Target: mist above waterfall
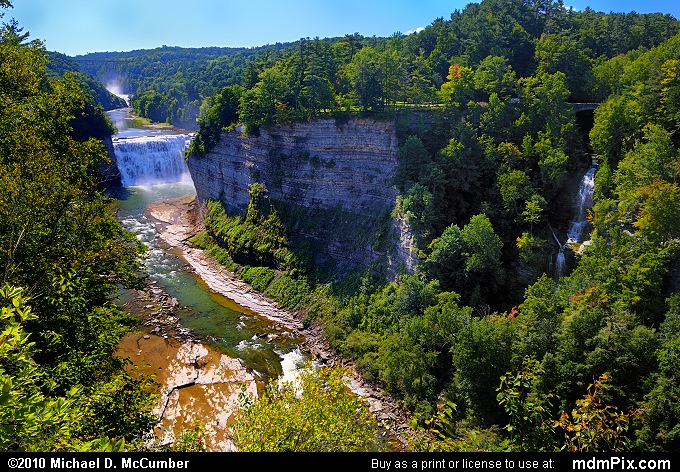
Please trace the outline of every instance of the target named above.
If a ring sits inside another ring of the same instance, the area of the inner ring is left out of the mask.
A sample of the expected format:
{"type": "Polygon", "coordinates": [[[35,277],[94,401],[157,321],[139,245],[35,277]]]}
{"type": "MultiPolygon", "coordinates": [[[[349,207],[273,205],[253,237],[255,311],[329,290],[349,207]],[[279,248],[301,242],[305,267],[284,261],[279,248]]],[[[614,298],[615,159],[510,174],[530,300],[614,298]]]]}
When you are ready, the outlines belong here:
{"type": "Polygon", "coordinates": [[[136,186],[142,186],[185,181],[190,181],[191,177],[184,156],[184,152],[191,140],[191,134],[178,134],[172,135],[148,136],[118,139],[114,139],[113,144],[118,167],[121,177],[123,187],[136,186]]]}
{"type": "Polygon", "coordinates": [[[112,80],[108,81],[105,87],[110,92],[115,95],[124,99],[128,106],[130,105],[130,95],[123,93],[123,90],[117,79],[112,80]]]}

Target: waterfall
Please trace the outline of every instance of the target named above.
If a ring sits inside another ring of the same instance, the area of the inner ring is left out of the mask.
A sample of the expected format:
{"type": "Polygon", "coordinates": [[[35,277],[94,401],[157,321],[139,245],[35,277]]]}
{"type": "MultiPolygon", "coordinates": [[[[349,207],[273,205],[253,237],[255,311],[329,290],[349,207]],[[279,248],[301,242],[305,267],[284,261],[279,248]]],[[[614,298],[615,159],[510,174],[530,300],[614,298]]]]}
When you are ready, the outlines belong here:
{"type": "Polygon", "coordinates": [[[580,182],[576,205],[577,210],[575,215],[570,224],[567,234],[567,239],[566,243],[562,244],[553,231],[552,233],[559,249],[556,257],[554,269],[554,278],[559,281],[564,272],[566,265],[566,260],[564,250],[567,245],[582,243],[584,236],[584,231],[588,225],[587,214],[587,210],[591,207],[593,202],[594,176],[596,169],[595,162],[592,167],[585,173],[580,182]]]}
{"type": "Polygon", "coordinates": [[[172,135],[147,136],[130,138],[118,138],[113,140],[115,155],[123,187],[142,186],[192,180],[183,153],[190,143],[192,134],[177,134],[172,135]]]}
{"type": "Polygon", "coordinates": [[[556,235],[552,227],[553,226],[548,225],[559,249],[556,258],[554,270],[554,278],[559,281],[560,278],[563,274],[566,262],[564,251],[566,244],[562,244],[556,235]]]}
{"type": "Polygon", "coordinates": [[[564,251],[564,246],[560,246],[560,248],[556,258],[555,267],[555,278],[559,280],[559,279],[563,274],[566,262],[564,251]]]}
{"type": "Polygon", "coordinates": [[[576,215],[570,225],[567,235],[568,239],[566,244],[579,243],[583,241],[583,233],[588,223],[587,218],[587,210],[592,206],[593,200],[594,178],[596,167],[592,166],[585,174],[580,182],[579,189],[576,215]]]}

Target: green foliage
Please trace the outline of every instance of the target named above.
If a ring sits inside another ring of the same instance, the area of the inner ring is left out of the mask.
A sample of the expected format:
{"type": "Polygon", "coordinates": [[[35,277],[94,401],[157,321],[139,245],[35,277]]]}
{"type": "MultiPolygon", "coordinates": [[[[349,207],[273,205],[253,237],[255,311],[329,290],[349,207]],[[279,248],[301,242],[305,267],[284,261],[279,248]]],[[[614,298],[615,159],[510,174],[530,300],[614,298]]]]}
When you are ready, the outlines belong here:
{"type": "Polygon", "coordinates": [[[171,443],[160,444],[157,439],[142,445],[138,448],[140,452],[206,452],[205,441],[202,439],[205,434],[205,428],[201,423],[197,423],[183,430],[175,441],[171,443]]]}
{"type": "Polygon", "coordinates": [[[590,134],[590,141],[595,152],[604,157],[613,164],[618,163],[623,153],[632,146],[631,138],[639,129],[643,120],[643,113],[640,107],[636,102],[628,100],[621,96],[614,95],[610,97],[595,110],[595,122],[590,134]]]}
{"type": "Polygon", "coordinates": [[[433,196],[425,186],[418,183],[411,186],[405,194],[398,197],[395,215],[402,214],[405,218],[413,230],[418,241],[428,241],[431,237],[432,228],[435,217],[433,196]]]}
{"type": "Polygon", "coordinates": [[[546,240],[533,236],[528,232],[523,232],[522,235],[517,237],[516,244],[519,251],[519,255],[521,260],[535,267],[541,267],[545,255],[543,251],[547,244],[546,240]]]}
{"type": "MultiPolygon", "coordinates": [[[[509,2],[486,0],[433,23],[416,35],[375,38],[350,37],[298,41],[291,51],[247,67],[237,118],[252,133],[257,127],[308,119],[332,111],[353,112],[389,114],[409,104],[440,101],[427,125],[401,129],[395,187],[401,192],[394,215],[408,220],[422,262],[416,274],[369,286],[356,282],[354,291],[339,291],[332,285],[321,295],[313,269],[320,264],[316,248],[287,240],[290,247],[306,248],[305,256],[295,260],[298,273],[277,270],[276,264],[260,262],[240,270],[243,278],[296,308],[310,307],[306,320],[320,318],[332,345],[355,360],[364,375],[383,384],[420,423],[433,425],[438,441],[421,443],[423,450],[548,450],[559,448],[622,449],[633,417],[639,426],[638,444],[671,451],[677,440],[677,412],[668,404],[676,398],[674,379],[675,343],[662,341],[654,329],[667,319],[665,297],[675,286],[670,278],[677,237],[677,101],[678,21],[661,15],[615,14],[567,11],[560,2],[509,2]],[[566,249],[573,271],[557,284],[546,274],[553,228],[563,233],[571,217],[567,185],[589,159],[568,101],[601,101],[589,139],[600,164],[591,221],[595,230],[587,244],[566,249]],[[611,377],[606,399],[581,394],[603,371],[611,377]],[[577,425],[582,419],[590,429],[603,428],[601,438],[577,439],[577,425]],[[619,411],[634,411],[646,401],[652,405],[653,416],[622,415],[619,411]],[[551,418],[578,400],[576,413],[551,418]],[[442,397],[458,405],[442,409],[442,397]],[[566,433],[562,443],[555,434],[555,427],[566,433]]],[[[223,233],[245,245],[261,239],[260,229],[242,228],[271,214],[255,202],[244,219],[222,226],[223,233]]],[[[276,208],[282,227],[304,230],[319,216],[276,208]]],[[[232,268],[231,252],[211,246],[232,268]]],[[[318,225],[340,221],[332,211],[318,225]]]]}
{"type": "Polygon", "coordinates": [[[588,56],[588,52],[583,50],[575,39],[566,34],[543,34],[536,46],[536,55],[539,70],[549,73],[560,71],[565,73],[567,78],[567,86],[570,92],[570,97],[574,102],[588,101],[592,93],[594,79],[591,60],[588,56]]]}
{"type": "Polygon", "coordinates": [[[510,440],[513,446],[512,450],[523,451],[553,451],[555,446],[555,440],[553,432],[548,423],[551,413],[552,406],[551,395],[536,391],[535,386],[540,368],[538,361],[526,356],[519,371],[515,374],[510,372],[500,377],[501,383],[498,389],[497,400],[509,416],[510,422],[505,428],[510,434],[510,440]]]}
{"type": "Polygon", "coordinates": [[[525,201],[525,209],[522,213],[522,217],[525,222],[530,224],[532,228],[534,224],[538,224],[541,220],[543,211],[545,210],[547,203],[543,197],[539,195],[533,194],[530,199],[525,201]]]}
{"type": "Polygon", "coordinates": [[[643,413],[640,409],[626,413],[621,413],[614,407],[602,403],[603,391],[608,388],[608,376],[604,373],[595,383],[589,386],[586,395],[581,399],[576,401],[576,406],[570,414],[563,412],[559,420],[555,422],[555,427],[564,430],[565,443],[563,449],[572,452],[606,452],[623,451],[629,448],[630,440],[625,436],[632,419],[643,413]]]}
{"type": "Polygon", "coordinates": [[[324,368],[316,369],[308,368],[302,371],[295,382],[271,383],[257,400],[242,394],[241,406],[235,423],[231,429],[235,445],[241,452],[344,452],[373,451],[380,450],[375,421],[361,399],[347,389],[344,371],[337,369],[324,368]]]}
{"type": "Polygon", "coordinates": [[[514,319],[508,316],[502,316],[494,314],[472,320],[459,333],[457,341],[452,350],[453,362],[457,370],[456,376],[459,383],[459,387],[468,399],[471,407],[481,424],[487,426],[494,424],[507,424],[507,416],[498,406],[495,391],[498,385],[498,379],[507,372],[515,370],[520,366],[513,362],[514,345],[519,333],[519,326],[514,319]]]}
{"type": "Polygon", "coordinates": [[[147,440],[151,434],[158,420],[151,412],[156,407],[160,385],[151,378],[131,368],[130,371],[122,371],[114,373],[110,378],[102,381],[87,390],[76,404],[82,410],[78,432],[86,437],[101,436],[116,438],[123,438],[128,444],[141,439],[147,440]]]}
{"type": "Polygon", "coordinates": [[[41,376],[37,365],[32,357],[35,351],[35,343],[28,343],[28,335],[21,325],[33,317],[30,309],[21,295],[21,290],[5,285],[0,291],[2,302],[0,320],[2,331],[0,338],[0,379],[1,385],[0,394],[0,445],[3,450],[46,450],[65,447],[70,441],[70,431],[75,421],[76,411],[72,410],[73,398],[77,391],[69,391],[69,398],[46,398],[41,392],[41,383],[45,381],[41,376]]]}
{"type": "Polygon", "coordinates": [[[680,372],[680,295],[676,294],[666,300],[669,307],[664,320],[659,327],[659,349],[657,353],[658,364],[658,373],[653,384],[644,399],[645,410],[636,426],[636,448],[640,450],[659,451],[675,451],[680,443],[680,410],[678,401],[680,393],[677,379],[680,372]]]}
{"type": "MultiPolygon", "coordinates": [[[[672,290],[677,236],[678,118],[678,21],[668,16],[570,11],[560,2],[484,0],[454,12],[448,20],[438,19],[418,34],[366,39],[358,34],[245,50],[167,48],[126,54],[104,53],[88,57],[100,60],[100,77],[113,58],[142,115],[189,125],[202,115],[191,155],[207,152],[223,130],[239,123],[251,134],[264,127],[340,112],[338,127],[353,111],[391,116],[414,105],[431,104],[418,127],[401,135],[395,184],[400,193],[396,214],[410,222],[422,263],[419,272],[388,283],[346,278],[344,283],[319,284],[334,277],[314,244],[297,239],[288,229],[340,231],[344,240],[369,241],[377,251],[387,238],[389,218],[347,230],[336,223],[347,220],[341,211],[307,212],[268,201],[263,188],[254,185],[245,217],[229,217],[218,203],[210,203],[206,217],[208,231],[193,239],[253,286],[286,306],[307,311],[306,324],[319,317],[333,346],[356,360],[363,374],[382,383],[422,423],[431,425],[438,441],[421,443],[423,450],[465,450],[550,449],[551,432],[561,427],[567,449],[624,449],[633,416],[638,426],[638,449],[677,450],[677,349],[673,303],[664,300],[672,290]],[[591,221],[595,229],[589,244],[565,250],[575,269],[558,284],[540,271],[546,268],[552,227],[563,232],[571,216],[566,200],[568,182],[588,160],[568,101],[601,101],[589,139],[600,164],[591,221]],[[606,399],[600,383],[582,399],[582,391],[604,371],[610,374],[606,399]],[[578,401],[576,410],[554,422],[547,400],[565,409],[578,401]],[[618,413],[635,409],[649,402],[649,417],[618,413]]],[[[20,30],[8,28],[0,62],[0,85],[9,104],[0,141],[4,191],[0,207],[5,266],[26,286],[47,291],[39,309],[52,321],[30,321],[42,348],[49,348],[44,360],[75,346],[73,356],[55,356],[61,364],[52,366],[62,391],[92,375],[96,362],[106,367],[95,385],[126,385],[110,379],[114,366],[91,352],[108,350],[120,331],[104,319],[118,316],[89,299],[104,300],[112,279],[132,281],[133,265],[107,266],[105,244],[86,245],[95,229],[71,219],[61,227],[63,215],[71,217],[84,207],[101,217],[88,203],[95,200],[55,191],[67,183],[81,189],[83,171],[96,163],[96,144],[70,144],[19,165],[26,151],[60,141],[19,137],[32,115],[16,103],[35,100],[40,111],[62,110],[74,118],[81,102],[71,79],[50,83],[39,70],[44,59],[37,44],[22,51],[7,45],[24,41],[20,30]],[[71,174],[39,180],[42,186],[22,200],[24,178],[36,167],[52,168],[48,157],[68,155],[73,148],[82,159],[66,159],[74,169],[71,174]],[[69,247],[85,248],[90,263],[63,264],[69,247]],[[24,211],[24,203],[53,201],[68,202],[50,213],[46,204],[24,211]],[[37,100],[46,83],[58,94],[60,100],[37,100]],[[41,222],[33,238],[25,222],[41,222]],[[92,230],[82,237],[66,237],[87,226],[92,230]],[[32,254],[51,254],[45,260],[27,257],[32,254]],[[83,328],[83,319],[92,320],[93,330],[83,328]],[[54,221],[60,237],[50,238],[54,221]]],[[[303,422],[284,432],[287,422],[271,414],[277,442],[267,443],[265,433],[252,440],[253,448],[294,449],[302,440],[303,422]]],[[[130,241],[110,228],[122,246],[117,246],[124,261],[136,251],[130,241]]],[[[73,119],[58,121],[57,137],[74,124],[73,119]]],[[[46,129],[56,128],[50,121],[36,121],[46,129]]],[[[282,415],[291,411],[278,406],[270,410],[282,415]]]]}
{"type": "Polygon", "coordinates": [[[461,237],[466,246],[466,251],[464,255],[466,258],[466,264],[465,269],[466,273],[470,273],[486,271],[497,271],[500,267],[500,256],[502,245],[500,238],[496,235],[490,222],[487,216],[481,214],[473,217],[461,232],[461,237]]]}
{"type": "Polygon", "coordinates": [[[482,304],[487,300],[488,295],[494,292],[497,283],[502,279],[501,257],[502,242],[494,231],[490,221],[486,215],[481,214],[473,216],[468,224],[464,226],[462,230],[455,225],[449,226],[440,237],[432,241],[428,248],[430,253],[423,263],[423,271],[429,277],[440,281],[444,290],[458,290],[463,294],[466,301],[475,305],[482,304]]]}
{"type": "Polygon", "coordinates": [[[394,174],[393,178],[397,187],[402,190],[407,190],[421,180],[421,174],[431,160],[431,159],[422,141],[418,136],[413,135],[408,137],[404,143],[400,148],[397,156],[399,165],[394,174]]]}
{"type": "Polygon", "coordinates": [[[439,280],[442,286],[446,290],[456,287],[460,288],[463,284],[464,280],[464,272],[463,259],[464,244],[459,227],[456,225],[451,225],[445,229],[441,236],[433,240],[429,247],[430,253],[423,263],[423,267],[424,271],[430,278],[439,280]]]}
{"type": "Polygon", "coordinates": [[[519,306],[519,314],[515,319],[520,326],[518,335],[514,345],[515,349],[514,354],[516,358],[527,356],[537,359],[542,359],[554,349],[554,337],[563,322],[562,315],[566,305],[563,299],[557,296],[555,292],[557,287],[553,279],[544,274],[537,281],[526,289],[524,299],[519,306]]]}
{"type": "Polygon", "coordinates": [[[189,148],[187,151],[187,156],[195,156],[204,154],[214,147],[218,143],[220,135],[225,129],[237,122],[239,101],[242,91],[239,86],[229,86],[224,88],[209,100],[212,103],[203,116],[199,121],[200,128],[192,140],[189,148]]]}
{"type": "MultiPolygon", "coordinates": [[[[433,103],[439,86],[445,84],[443,96],[448,100],[460,92],[454,101],[466,106],[471,98],[486,100],[494,92],[504,100],[515,90],[515,71],[519,77],[529,77],[539,71],[564,74],[569,96],[574,100],[593,101],[596,91],[600,96],[611,88],[594,90],[594,77],[603,80],[606,60],[640,47],[651,48],[678,33],[678,21],[667,14],[602,13],[587,9],[583,11],[568,10],[561,2],[532,1],[516,4],[495,0],[487,0],[452,12],[449,19],[438,18],[420,32],[407,35],[397,33],[388,38],[364,37],[357,33],[335,38],[303,38],[293,43],[280,43],[254,48],[221,48],[209,47],[193,49],[164,46],[158,49],[88,54],[78,58],[82,69],[101,80],[117,76],[123,89],[137,97],[133,102],[137,113],[184,127],[196,127],[196,119],[211,106],[209,98],[227,86],[240,85],[257,93],[245,94],[242,121],[251,132],[262,122],[305,119],[338,109],[376,112],[409,104],[433,103]],[[263,76],[272,67],[285,78],[269,103],[263,90],[263,76]],[[598,75],[593,72],[594,62],[604,71],[598,75]],[[451,64],[460,68],[451,75],[451,64]],[[469,89],[471,80],[478,90],[469,89]],[[463,87],[456,82],[465,77],[463,87]]],[[[670,63],[666,68],[666,84],[673,84],[672,67],[670,63]]]]}
{"type": "Polygon", "coordinates": [[[255,86],[244,92],[243,97],[240,102],[239,114],[240,118],[246,125],[249,132],[256,129],[260,126],[270,126],[276,122],[283,123],[289,122],[288,111],[288,104],[284,101],[290,79],[288,70],[283,67],[281,63],[277,63],[276,65],[261,72],[259,76],[259,80],[255,86]]]}
{"type": "MultiPolygon", "coordinates": [[[[447,78],[448,81],[443,84],[440,91],[440,96],[443,101],[453,107],[463,107],[467,106],[468,102],[472,100],[475,81],[475,76],[474,71],[470,67],[454,64],[450,66],[447,78]]],[[[483,82],[480,77],[480,85],[483,89],[487,84],[483,82]]]]}
{"type": "Polygon", "coordinates": [[[99,185],[98,167],[109,159],[99,138],[110,135],[111,127],[90,92],[84,89],[82,77],[68,73],[62,78],[50,77],[45,69],[46,57],[42,43],[28,40],[15,21],[0,28],[0,150],[0,263],[4,284],[0,298],[2,304],[0,373],[1,395],[0,441],[2,450],[59,451],[122,450],[126,440],[135,440],[147,434],[155,421],[150,413],[152,398],[148,386],[132,380],[124,372],[124,362],[112,355],[120,338],[132,325],[132,319],[113,305],[112,299],[120,287],[140,287],[143,245],[117,222],[99,185]],[[106,403],[118,399],[121,404],[106,403]]]}
{"type": "Polygon", "coordinates": [[[644,135],[642,140],[636,142],[632,150],[627,153],[614,172],[613,179],[616,188],[615,192],[619,198],[619,210],[621,214],[627,216],[636,210],[638,201],[644,197],[638,189],[652,185],[658,180],[671,180],[674,174],[673,165],[677,162],[680,155],[671,140],[669,133],[659,126],[655,125],[649,125],[644,128],[644,135]]]}
{"type": "Polygon", "coordinates": [[[84,435],[81,429],[81,421],[88,411],[79,404],[85,396],[82,386],[74,386],[63,395],[46,395],[43,391],[49,391],[55,387],[34,357],[37,352],[35,343],[29,341],[29,335],[23,326],[35,317],[21,289],[6,284],[0,291],[0,448],[5,451],[25,451],[32,452],[55,451],[103,451],[120,450],[125,441],[113,441],[103,436],[102,432],[96,430],[84,435]]]}
{"type": "Polygon", "coordinates": [[[494,94],[501,99],[516,96],[516,76],[506,57],[500,56],[488,56],[481,61],[475,72],[474,80],[476,89],[483,92],[489,97],[494,94]]]}
{"type": "Polygon", "coordinates": [[[680,200],[680,189],[677,184],[658,180],[649,185],[638,189],[641,200],[636,220],[632,223],[639,235],[657,243],[666,242],[680,235],[680,209],[677,204],[680,200]]]}
{"type": "Polygon", "coordinates": [[[534,193],[529,176],[524,172],[520,170],[512,170],[499,176],[498,181],[499,189],[506,211],[517,218],[521,213],[526,201],[530,199],[534,193]]]}
{"type": "Polygon", "coordinates": [[[363,110],[375,110],[382,107],[381,100],[384,96],[383,84],[385,72],[381,64],[379,52],[374,48],[369,46],[365,46],[354,55],[351,61],[346,68],[346,73],[358,98],[358,101],[363,110]]]}
{"type": "Polygon", "coordinates": [[[276,211],[269,201],[266,192],[266,188],[260,184],[256,183],[251,186],[251,199],[245,217],[227,215],[221,203],[216,201],[207,201],[207,210],[205,216],[205,225],[211,237],[223,248],[228,252],[230,258],[237,263],[244,263],[269,267],[287,269],[295,266],[295,255],[288,250],[286,232],[276,211]]]}

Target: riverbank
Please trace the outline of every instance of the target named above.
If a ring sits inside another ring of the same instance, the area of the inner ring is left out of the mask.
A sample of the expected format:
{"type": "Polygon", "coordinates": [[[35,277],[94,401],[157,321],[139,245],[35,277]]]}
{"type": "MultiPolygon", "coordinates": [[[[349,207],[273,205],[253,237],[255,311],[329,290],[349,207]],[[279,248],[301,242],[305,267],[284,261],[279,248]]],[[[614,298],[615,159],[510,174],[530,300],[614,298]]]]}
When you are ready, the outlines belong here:
{"type": "Polygon", "coordinates": [[[405,448],[410,431],[407,418],[394,399],[380,389],[361,378],[351,361],[340,356],[330,347],[325,339],[320,325],[314,322],[310,326],[305,328],[302,323],[303,314],[282,309],[273,301],[254,290],[208,255],[190,243],[189,239],[202,229],[197,213],[195,195],[163,200],[150,204],[144,213],[154,225],[157,232],[167,248],[184,260],[193,272],[202,278],[210,289],[231,299],[243,306],[298,334],[307,341],[303,348],[316,357],[320,363],[331,366],[343,366],[351,372],[350,389],[362,397],[378,421],[386,440],[397,449],[405,448]]]}

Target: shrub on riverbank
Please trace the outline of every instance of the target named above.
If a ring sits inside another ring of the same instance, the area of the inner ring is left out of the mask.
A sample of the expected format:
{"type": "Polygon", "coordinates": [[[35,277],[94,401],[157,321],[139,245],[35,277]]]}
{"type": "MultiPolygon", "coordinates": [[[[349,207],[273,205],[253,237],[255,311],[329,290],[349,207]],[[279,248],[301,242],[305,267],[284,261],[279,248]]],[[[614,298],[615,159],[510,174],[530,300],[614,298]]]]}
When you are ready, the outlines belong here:
{"type": "Polygon", "coordinates": [[[264,393],[258,399],[253,399],[244,394],[240,395],[241,407],[231,430],[236,447],[242,452],[355,452],[378,451],[382,448],[376,436],[377,430],[375,419],[359,397],[348,390],[344,379],[346,373],[339,369],[322,368],[316,369],[309,368],[302,371],[294,382],[270,383],[264,393]]]}

